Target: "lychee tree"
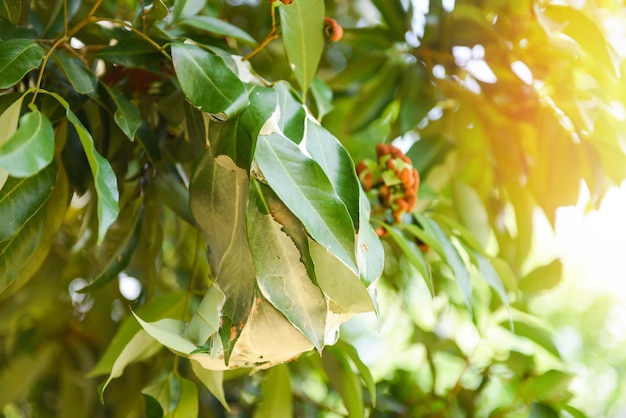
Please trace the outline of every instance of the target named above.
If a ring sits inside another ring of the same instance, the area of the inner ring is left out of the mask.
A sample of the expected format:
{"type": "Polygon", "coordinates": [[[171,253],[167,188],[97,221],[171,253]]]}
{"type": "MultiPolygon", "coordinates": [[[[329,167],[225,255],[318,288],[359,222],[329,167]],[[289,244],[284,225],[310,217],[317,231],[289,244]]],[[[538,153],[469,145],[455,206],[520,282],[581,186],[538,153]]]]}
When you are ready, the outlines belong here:
{"type": "Polygon", "coordinates": [[[608,187],[626,178],[622,141],[624,90],[621,62],[604,35],[602,15],[594,4],[580,8],[544,1],[476,2],[273,0],[38,1],[4,0],[0,3],[0,320],[0,403],[4,416],[151,416],[353,416],[585,416],[570,404],[572,374],[561,359],[549,328],[527,308],[532,295],[557,284],[562,270],[559,259],[538,266],[531,254],[538,211],[553,224],[556,207],[575,203],[583,183],[597,204],[608,187]],[[373,341],[399,342],[383,367],[373,366],[367,345],[373,341]],[[341,327],[351,317],[370,313],[381,331],[341,327]]]}

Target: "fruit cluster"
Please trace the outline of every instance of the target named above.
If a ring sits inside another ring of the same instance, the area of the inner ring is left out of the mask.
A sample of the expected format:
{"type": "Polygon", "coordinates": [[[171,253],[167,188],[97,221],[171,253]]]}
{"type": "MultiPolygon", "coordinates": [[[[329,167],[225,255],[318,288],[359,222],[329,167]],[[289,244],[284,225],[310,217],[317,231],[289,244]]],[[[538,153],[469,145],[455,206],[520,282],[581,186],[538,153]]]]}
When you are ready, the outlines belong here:
{"type": "MultiPolygon", "coordinates": [[[[357,173],[365,191],[378,202],[373,205],[373,215],[384,215],[386,221],[401,223],[403,214],[411,211],[415,208],[420,180],[418,171],[414,168],[410,159],[399,149],[389,144],[378,144],[376,149],[377,153],[377,161],[367,160],[360,161],[356,167],[357,173]]],[[[384,235],[383,230],[377,230],[378,235],[384,235]]]]}

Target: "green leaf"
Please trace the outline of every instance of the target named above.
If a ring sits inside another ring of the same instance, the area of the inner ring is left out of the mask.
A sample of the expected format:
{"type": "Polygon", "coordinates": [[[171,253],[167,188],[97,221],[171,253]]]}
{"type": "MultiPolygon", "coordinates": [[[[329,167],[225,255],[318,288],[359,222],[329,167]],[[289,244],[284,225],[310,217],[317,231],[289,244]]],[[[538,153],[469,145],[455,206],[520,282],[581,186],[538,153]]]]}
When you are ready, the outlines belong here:
{"type": "Polygon", "coordinates": [[[509,301],[506,289],[500,276],[498,272],[487,258],[479,254],[476,254],[477,259],[478,263],[478,267],[482,277],[496,292],[500,298],[507,308],[509,307],[509,301]]]}
{"type": "Polygon", "coordinates": [[[52,192],[44,206],[14,235],[8,240],[0,242],[0,299],[9,297],[22,288],[36,273],[50,252],[54,240],[64,221],[69,195],[68,181],[65,172],[61,166],[58,171],[52,192]]]}
{"type": "Polygon", "coordinates": [[[409,27],[409,23],[407,20],[407,15],[402,4],[401,0],[373,0],[374,5],[378,8],[387,26],[392,32],[396,40],[403,42],[405,41],[405,34],[409,27]]]}
{"type": "Polygon", "coordinates": [[[329,308],[332,311],[338,313],[353,313],[370,312],[375,310],[375,306],[371,296],[367,289],[356,274],[331,253],[311,239],[309,242],[310,254],[314,265],[317,282],[319,286],[328,298],[330,303],[329,308]]]}
{"type": "MultiPolygon", "coordinates": [[[[553,333],[544,326],[521,319],[513,319],[514,334],[529,339],[545,349],[556,357],[560,359],[561,355],[556,346],[553,339],[553,333]]],[[[511,326],[509,321],[503,321],[499,325],[507,329],[511,326]]]]}
{"type": "MultiPolygon", "coordinates": [[[[105,374],[110,373],[115,362],[124,348],[138,331],[142,328],[133,316],[128,316],[118,329],[115,335],[107,347],[106,350],[92,370],[87,375],[89,378],[105,374]]],[[[175,293],[166,293],[156,297],[137,309],[137,314],[149,321],[154,321],[166,317],[182,317],[185,300],[185,294],[180,292],[175,293]]]]}
{"type": "Polygon", "coordinates": [[[155,322],[148,322],[144,321],[133,312],[133,314],[143,329],[151,336],[160,343],[179,355],[189,355],[198,347],[181,335],[184,325],[183,321],[167,318],[162,319],[155,322]]]}
{"type": "Polygon", "coordinates": [[[118,355],[113,364],[109,376],[105,382],[98,387],[98,391],[101,403],[104,403],[104,392],[112,379],[119,377],[123,374],[124,369],[131,363],[147,359],[156,353],[161,347],[153,338],[150,334],[143,330],[140,330],[131,338],[118,355]]]}
{"type": "MultiPolygon", "coordinates": [[[[429,268],[420,249],[416,245],[412,245],[402,233],[395,228],[384,223],[383,226],[388,233],[390,237],[398,246],[407,258],[407,259],[417,270],[425,281],[430,291],[431,295],[435,295],[434,285],[432,280],[432,276],[429,268]]],[[[413,225],[407,225],[407,227],[411,226],[419,229],[413,225]]]]}
{"type": "Polygon", "coordinates": [[[518,285],[519,289],[524,292],[533,293],[553,288],[561,282],[562,276],[562,264],[560,260],[557,259],[546,265],[537,268],[526,275],[527,276],[522,277],[518,285]]]}
{"type": "Polygon", "coordinates": [[[22,4],[21,0],[2,0],[2,3],[0,5],[0,16],[7,19],[14,24],[18,23],[20,19],[22,11],[22,4]]]}
{"type": "Polygon", "coordinates": [[[155,46],[143,40],[133,37],[120,40],[117,44],[105,48],[96,53],[96,57],[108,62],[126,67],[138,67],[161,61],[163,57],[162,53],[157,50],[155,46]]]}
{"type": "Polygon", "coordinates": [[[311,282],[304,265],[300,260],[300,253],[294,243],[286,233],[281,230],[281,225],[273,219],[271,215],[262,215],[252,203],[248,210],[248,223],[247,227],[250,249],[257,274],[257,280],[260,291],[270,303],[285,315],[288,320],[314,344],[320,353],[324,344],[325,327],[327,312],[326,300],[320,289],[311,282]]]}
{"type": "Polygon", "coordinates": [[[173,409],[169,413],[164,416],[164,418],[171,418],[198,417],[198,393],[196,385],[191,381],[180,377],[176,377],[179,384],[179,388],[178,399],[173,409]]]}
{"type": "Polygon", "coordinates": [[[191,17],[185,18],[178,22],[182,25],[192,27],[204,31],[210,32],[219,35],[227,36],[235,39],[245,44],[253,47],[257,45],[256,40],[246,32],[238,27],[226,21],[210,16],[195,16],[191,17]]]}
{"type": "Polygon", "coordinates": [[[116,123],[128,138],[133,142],[135,138],[135,134],[141,125],[142,123],[142,118],[139,109],[129,100],[114,89],[104,84],[103,84],[117,108],[114,114],[114,119],[116,123]]]}
{"type": "Polygon", "coordinates": [[[445,157],[449,151],[453,149],[453,145],[439,134],[422,135],[420,140],[414,143],[406,154],[411,160],[415,169],[417,170],[422,178],[425,178],[432,168],[443,162],[445,157]]]}
{"type": "Polygon", "coordinates": [[[308,88],[315,75],[324,48],[323,23],[325,12],[324,0],[308,0],[306,1],[296,1],[289,5],[279,5],[283,41],[288,60],[302,91],[302,98],[306,97],[308,88]]]}
{"type": "Polygon", "coordinates": [[[283,363],[272,368],[268,371],[262,384],[262,397],[261,404],[254,410],[253,418],[268,418],[283,417],[288,418],[293,416],[293,404],[290,374],[288,367],[283,363]]]}
{"type": "Polygon", "coordinates": [[[452,270],[454,277],[458,284],[468,310],[472,312],[471,304],[472,294],[472,286],[469,272],[458,251],[441,227],[434,221],[422,215],[418,218],[423,227],[425,232],[436,240],[445,254],[445,260],[452,270]]]}
{"type": "Polygon", "coordinates": [[[44,51],[34,40],[17,38],[0,42],[0,89],[6,89],[12,86],[18,82],[31,70],[39,67],[44,56],[44,51]]]}
{"type": "Polygon", "coordinates": [[[400,67],[395,64],[388,64],[382,69],[380,74],[370,80],[363,88],[359,95],[359,99],[355,101],[352,108],[348,114],[345,123],[347,130],[351,132],[358,131],[367,127],[376,119],[380,117],[387,106],[394,100],[398,83],[398,79],[400,72],[400,67]]]}
{"type": "Polygon", "coordinates": [[[46,116],[33,107],[31,112],[24,114],[20,119],[19,126],[15,132],[7,141],[0,145],[0,168],[6,170],[11,176],[18,177],[25,177],[35,175],[48,165],[53,160],[55,147],[54,140],[54,131],[51,123],[46,116]]]}
{"type": "MultiPolygon", "coordinates": [[[[22,94],[20,97],[4,110],[0,116],[0,147],[16,132],[21,112],[21,108],[24,97],[22,94]]],[[[0,189],[2,188],[0,183],[0,189]]]]}
{"type": "Polygon", "coordinates": [[[465,182],[459,181],[453,181],[452,186],[453,200],[456,212],[460,220],[473,234],[478,240],[483,248],[487,246],[488,241],[490,237],[491,231],[489,216],[481,198],[477,191],[465,182]]]}
{"type": "Polygon", "coordinates": [[[220,119],[232,117],[243,111],[248,104],[248,99],[246,88],[237,75],[233,73],[222,57],[211,53],[197,46],[188,44],[174,43],[172,47],[172,57],[175,71],[183,91],[192,103],[208,113],[215,115],[219,115],[220,119]]]}
{"type": "Polygon", "coordinates": [[[296,94],[291,86],[287,82],[281,81],[276,84],[272,89],[277,96],[277,102],[280,113],[278,122],[278,126],[284,135],[296,143],[300,143],[304,137],[305,118],[307,117],[305,108],[300,101],[297,100],[296,94]]]}
{"type": "Polygon", "coordinates": [[[616,76],[616,67],[612,57],[613,51],[608,40],[596,23],[581,11],[572,6],[556,5],[546,5],[541,14],[556,23],[551,26],[546,24],[545,19],[538,19],[548,30],[555,29],[571,38],[575,41],[598,63],[611,75],[616,76]]]}
{"type": "Polygon", "coordinates": [[[92,136],[76,116],[71,110],[67,101],[66,101],[57,94],[52,92],[41,91],[54,97],[66,110],[66,115],[68,120],[75,128],[84,149],[94,180],[95,188],[98,199],[97,207],[98,219],[98,242],[102,242],[109,227],[115,220],[119,212],[119,195],[116,176],[110,164],[102,155],[97,152],[92,136]]]}
{"type": "Polygon", "coordinates": [[[209,245],[209,262],[216,281],[226,296],[222,311],[223,327],[223,344],[225,348],[227,362],[236,341],[248,318],[253,303],[256,275],[246,233],[246,212],[249,189],[249,177],[247,171],[238,167],[228,156],[222,155],[215,158],[208,150],[200,159],[192,176],[190,186],[190,206],[192,214],[209,245]],[[236,339],[230,340],[232,326],[236,339]]]}
{"type": "Polygon", "coordinates": [[[219,328],[220,312],[225,296],[218,286],[210,286],[184,331],[183,336],[189,339],[198,346],[202,346],[207,342],[208,338],[217,332],[219,328]]]}
{"type": "Polygon", "coordinates": [[[353,161],[347,151],[333,135],[315,121],[308,117],[305,122],[305,133],[306,149],[314,160],[320,165],[324,172],[331,182],[336,193],[341,199],[348,211],[353,222],[355,230],[359,230],[360,188],[360,184],[355,169],[353,161]]]}
{"type": "Polygon", "coordinates": [[[348,418],[362,418],[365,414],[362,389],[361,383],[351,367],[348,358],[344,352],[338,348],[330,345],[322,357],[322,364],[331,384],[339,393],[348,411],[348,418]]]}
{"type": "Polygon", "coordinates": [[[172,22],[176,22],[180,17],[184,17],[196,15],[199,11],[203,9],[206,3],[206,0],[175,0],[171,18],[172,22]]]}
{"type": "Polygon", "coordinates": [[[154,0],[150,9],[149,10],[149,16],[156,21],[160,21],[166,18],[169,12],[168,7],[160,0],[154,0]]]}
{"type": "Polygon", "coordinates": [[[357,261],[360,277],[363,283],[367,286],[374,284],[382,274],[384,267],[384,249],[380,240],[375,231],[370,223],[370,216],[371,210],[370,203],[363,189],[360,187],[359,228],[357,235],[357,261]]]}
{"type": "Polygon", "coordinates": [[[280,134],[273,133],[266,136],[262,135],[258,137],[255,159],[264,177],[283,202],[303,223],[313,238],[344,262],[353,271],[357,272],[355,253],[355,233],[352,221],[344,204],[336,194],[331,183],[317,162],[303,154],[296,144],[280,134]],[[324,201],[324,206],[318,203],[324,201]]]}
{"type": "Polygon", "coordinates": [[[372,406],[376,407],[376,383],[369,369],[359,356],[357,349],[353,346],[342,340],[340,340],[334,345],[336,349],[344,353],[346,356],[356,368],[356,369],[365,383],[370,395],[372,406]]]}
{"type": "Polygon", "coordinates": [[[0,385],[3,389],[0,393],[0,405],[5,405],[14,400],[16,400],[31,388],[49,369],[53,365],[57,358],[57,354],[61,351],[61,347],[56,341],[48,344],[42,344],[34,353],[30,353],[23,351],[18,351],[17,355],[11,358],[9,362],[3,362],[4,368],[0,369],[0,385]]]}
{"type": "Polygon", "coordinates": [[[532,403],[528,417],[529,418],[559,418],[560,414],[548,405],[541,403],[532,403]]]}
{"type": "Polygon", "coordinates": [[[55,175],[56,171],[55,165],[50,165],[35,176],[24,178],[18,178],[10,177],[0,191],[0,223],[0,242],[8,239],[17,233],[27,221],[35,215],[47,201],[51,193],[56,179],[55,175]]]}
{"type": "Polygon", "coordinates": [[[201,364],[194,360],[190,360],[191,362],[192,368],[195,374],[200,381],[228,412],[230,412],[230,407],[225,397],[223,382],[224,372],[221,370],[208,370],[200,365],[201,364]]]}
{"type": "Polygon", "coordinates": [[[119,273],[127,267],[138,244],[142,226],[143,212],[143,197],[140,196],[128,203],[122,210],[117,219],[108,230],[105,239],[98,249],[98,258],[101,265],[100,270],[96,277],[86,286],[79,290],[78,293],[88,293],[101,288],[117,277],[119,273]]]}
{"type": "Polygon", "coordinates": [[[316,76],[314,77],[310,86],[317,110],[317,119],[321,121],[323,117],[332,111],[333,109],[332,101],[333,97],[333,91],[326,83],[316,76]]]}
{"type": "Polygon", "coordinates": [[[81,94],[86,94],[94,92],[97,80],[94,73],[88,70],[85,66],[85,64],[68,52],[55,50],[53,56],[60,69],[61,69],[74,89],[81,94]]]}
{"type": "Polygon", "coordinates": [[[526,400],[545,401],[557,401],[569,387],[574,377],[573,374],[558,370],[552,369],[540,375],[540,376],[529,379],[522,384],[522,395],[526,400]]]}

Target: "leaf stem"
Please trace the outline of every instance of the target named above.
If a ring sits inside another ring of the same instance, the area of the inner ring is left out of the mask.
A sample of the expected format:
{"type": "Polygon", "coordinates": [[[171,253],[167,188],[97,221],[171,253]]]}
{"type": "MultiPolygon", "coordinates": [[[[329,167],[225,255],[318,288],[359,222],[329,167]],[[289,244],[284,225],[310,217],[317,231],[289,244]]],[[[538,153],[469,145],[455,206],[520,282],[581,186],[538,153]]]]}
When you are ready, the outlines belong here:
{"type": "Polygon", "coordinates": [[[276,3],[272,3],[270,7],[271,7],[271,15],[272,25],[271,29],[269,33],[263,41],[255,48],[249,53],[242,58],[242,62],[250,59],[269,44],[273,40],[279,37],[278,31],[278,25],[276,20],[275,9],[278,5],[276,3]]]}
{"type": "Polygon", "coordinates": [[[45,54],[41,64],[31,104],[33,105],[40,89],[43,76],[47,63],[54,50],[73,36],[77,32],[90,22],[91,18],[103,1],[104,0],[97,0],[85,18],[81,20],[78,24],[68,31],[67,26],[67,5],[65,0],[64,3],[64,16],[65,20],[64,25],[64,35],[55,41],[50,48],[45,54]]]}
{"type": "Polygon", "coordinates": [[[164,48],[142,32],[138,30],[133,26],[129,23],[119,20],[110,18],[96,17],[91,17],[89,21],[96,22],[104,21],[113,23],[125,27],[150,44],[161,53],[169,60],[171,61],[171,57],[164,49],[164,48]]]}

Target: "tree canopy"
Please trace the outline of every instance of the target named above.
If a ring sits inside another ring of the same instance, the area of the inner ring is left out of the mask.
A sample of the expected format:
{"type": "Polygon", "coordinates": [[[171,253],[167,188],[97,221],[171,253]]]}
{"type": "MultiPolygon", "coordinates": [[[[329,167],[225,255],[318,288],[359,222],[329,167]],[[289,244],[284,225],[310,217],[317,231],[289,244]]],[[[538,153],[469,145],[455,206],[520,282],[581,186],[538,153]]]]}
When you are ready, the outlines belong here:
{"type": "Polygon", "coordinates": [[[39,1],[2,0],[0,7],[0,402],[5,417],[325,416],[374,417],[585,417],[585,411],[572,406],[572,378],[548,325],[528,308],[534,296],[560,283],[562,260],[537,257],[538,224],[554,225],[556,208],[576,203],[582,188],[590,191],[590,206],[598,206],[608,189],[626,179],[624,61],[610,41],[610,19],[624,8],[618,1],[382,0],[71,0],[39,1]],[[371,316],[373,331],[345,321],[362,314],[371,316]],[[371,366],[372,351],[384,358],[371,366]]]}

